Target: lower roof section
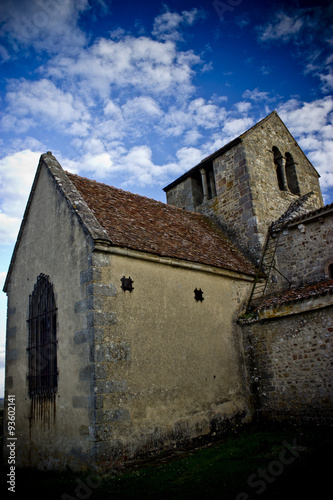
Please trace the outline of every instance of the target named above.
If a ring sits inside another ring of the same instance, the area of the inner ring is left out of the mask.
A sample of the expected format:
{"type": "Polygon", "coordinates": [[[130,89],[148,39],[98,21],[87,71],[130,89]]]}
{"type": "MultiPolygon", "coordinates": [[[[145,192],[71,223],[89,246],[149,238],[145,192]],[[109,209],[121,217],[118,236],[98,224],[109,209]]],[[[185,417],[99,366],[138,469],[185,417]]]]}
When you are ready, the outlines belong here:
{"type": "Polygon", "coordinates": [[[254,276],[256,272],[255,266],[208,217],[174,207],[158,201],[112,187],[108,185],[81,177],[67,172],[67,175],[103,229],[107,232],[112,246],[133,250],[205,265],[254,276]]]}

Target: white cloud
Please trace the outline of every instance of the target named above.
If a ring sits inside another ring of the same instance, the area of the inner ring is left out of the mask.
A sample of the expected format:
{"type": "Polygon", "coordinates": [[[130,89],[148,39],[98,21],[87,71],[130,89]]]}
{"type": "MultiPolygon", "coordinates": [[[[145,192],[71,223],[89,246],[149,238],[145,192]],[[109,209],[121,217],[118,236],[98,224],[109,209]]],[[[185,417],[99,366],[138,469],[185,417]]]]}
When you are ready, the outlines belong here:
{"type": "Polygon", "coordinates": [[[112,168],[113,164],[110,155],[106,152],[95,154],[96,155],[89,153],[84,156],[80,162],[83,169],[93,172],[98,176],[105,177],[112,168]]]}
{"type": "Polygon", "coordinates": [[[99,138],[95,137],[89,137],[81,144],[81,148],[83,152],[88,153],[92,155],[100,155],[104,153],[105,151],[104,145],[102,141],[99,138]]]}
{"type": "Polygon", "coordinates": [[[271,67],[269,66],[267,66],[263,65],[260,69],[261,73],[264,75],[269,75],[272,71],[271,67]]]}
{"type": "Polygon", "coordinates": [[[199,163],[203,158],[202,151],[199,149],[191,147],[183,147],[178,151],[176,155],[179,161],[179,168],[184,172],[188,170],[199,163]]]}
{"type": "Polygon", "coordinates": [[[324,190],[333,186],[333,169],[332,165],[333,147],[333,97],[327,97],[309,103],[305,102],[301,102],[294,99],[288,101],[281,106],[278,110],[280,117],[286,124],[291,133],[295,136],[299,144],[321,176],[320,182],[324,190]]]}
{"type": "Polygon", "coordinates": [[[269,23],[263,27],[259,27],[258,30],[260,34],[259,38],[263,41],[276,40],[281,40],[284,42],[286,42],[298,35],[305,23],[304,20],[299,13],[293,16],[289,15],[284,12],[280,11],[275,14],[275,18],[273,23],[269,23]]]}
{"type": "Polygon", "coordinates": [[[322,90],[326,93],[331,91],[333,87],[332,50],[332,33],[333,13],[332,6],[328,4],[326,6],[322,5],[312,6],[305,8],[286,6],[287,12],[282,11],[280,7],[278,12],[272,14],[273,20],[265,25],[258,28],[259,38],[260,42],[266,42],[275,43],[280,41],[284,43],[293,42],[293,48],[292,52],[299,62],[304,63],[304,74],[311,74],[318,77],[321,84],[322,90]]]}
{"type": "Polygon", "coordinates": [[[295,99],[291,99],[279,107],[278,113],[291,131],[299,136],[305,134],[320,132],[323,127],[331,120],[330,115],[333,110],[333,97],[327,97],[322,99],[316,100],[309,103],[305,102],[304,103],[300,102],[295,99]]]}
{"type": "Polygon", "coordinates": [[[333,90],[333,70],[332,68],[329,68],[325,71],[327,72],[319,73],[319,77],[323,85],[323,90],[325,91],[329,91],[333,90]]]}
{"type": "Polygon", "coordinates": [[[15,241],[27,201],[37,167],[40,154],[29,150],[23,150],[6,157],[0,160],[0,225],[1,243],[8,244],[15,241]]]}
{"type": "Polygon", "coordinates": [[[123,114],[126,120],[134,121],[141,121],[148,117],[149,120],[160,117],[163,113],[158,104],[153,98],[147,96],[145,97],[137,97],[133,99],[128,100],[122,107],[123,114]]]}
{"type": "Polygon", "coordinates": [[[107,101],[104,107],[104,114],[107,116],[112,116],[116,118],[117,119],[122,119],[122,113],[120,108],[116,103],[111,100],[107,100],[107,101]]]}
{"type": "Polygon", "coordinates": [[[209,130],[218,129],[225,119],[226,117],[226,111],[224,107],[221,107],[211,101],[206,102],[203,98],[197,98],[187,103],[180,108],[175,106],[172,106],[161,120],[162,133],[169,136],[179,136],[186,132],[188,138],[192,132],[198,137],[198,129],[209,130]]]}
{"type": "Polygon", "coordinates": [[[100,179],[103,178],[108,183],[112,183],[112,179],[117,179],[121,187],[149,187],[163,184],[169,181],[170,177],[174,178],[191,168],[201,160],[203,155],[200,149],[189,147],[183,147],[176,152],[174,159],[167,163],[161,164],[156,164],[153,160],[153,153],[151,147],[144,145],[134,147],[127,151],[122,148],[115,149],[111,151],[98,154],[86,153],[79,160],[71,161],[64,158],[58,159],[63,168],[70,171],[81,174],[88,173],[90,177],[96,176],[100,179]]]}
{"type": "Polygon", "coordinates": [[[155,18],[153,30],[152,34],[158,38],[164,40],[182,40],[182,36],[179,32],[179,29],[183,26],[191,26],[199,18],[203,16],[202,12],[195,8],[190,11],[184,11],[180,14],[176,12],[172,12],[168,11],[155,18]]]}
{"type": "Polygon", "coordinates": [[[11,217],[4,213],[0,213],[0,244],[6,245],[11,244],[15,242],[18,234],[21,222],[21,218],[11,217]]]}
{"type": "Polygon", "coordinates": [[[12,130],[23,121],[25,130],[41,123],[63,128],[67,124],[73,125],[82,123],[86,125],[86,121],[90,118],[89,114],[82,102],[76,98],[70,93],[57,88],[54,83],[46,79],[36,81],[18,80],[13,80],[10,82],[6,96],[6,100],[8,104],[7,113],[3,122],[4,127],[8,130],[12,130]]]}
{"type": "Polygon", "coordinates": [[[198,128],[194,128],[192,129],[187,131],[184,135],[183,141],[185,145],[192,145],[197,143],[203,136],[197,129],[198,128]]]}
{"type": "Polygon", "coordinates": [[[269,23],[265,26],[259,28],[260,36],[259,38],[263,41],[277,40],[281,40],[286,42],[298,35],[304,24],[303,18],[298,15],[294,16],[290,16],[283,12],[279,12],[275,14],[275,18],[273,23],[269,23]]]}
{"type": "Polygon", "coordinates": [[[226,123],[222,130],[224,134],[225,134],[230,137],[236,137],[243,133],[244,132],[253,125],[253,119],[249,117],[243,117],[245,118],[241,118],[229,119],[226,123]]]}
{"type": "Polygon", "coordinates": [[[27,150],[38,151],[46,151],[47,149],[43,143],[35,138],[36,137],[28,136],[24,136],[13,140],[12,145],[12,149],[15,151],[27,150]]]}
{"type": "MultiPolygon", "coordinates": [[[[333,187],[333,171],[332,164],[328,162],[333,156],[333,141],[327,141],[325,142],[320,142],[317,148],[309,152],[308,156],[310,160],[319,172],[321,176],[320,182],[324,190],[329,187],[333,187]]],[[[303,146],[305,149],[307,145],[305,140],[303,146]]]]}
{"type": "Polygon", "coordinates": [[[10,58],[9,51],[2,45],[0,45],[0,62],[3,63],[9,59],[10,58]]]}
{"type": "Polygon", "coordinates": [[[58,56],[45,69],[47,76],[61,80],[65,78],[80,80],[80,90],[87,87],[96,92],[106,99],[110,98],[113,89],[117,87],[117,91],[129,87],[135,90],[136,94],[142,93],[147,94],[175,93],[177,91],[179,95],[185,95],[193,90],[191,80],[194,73],[193,67],[202,63],[201,59],[191,51],[183,52],[178,52],[175,45],[172,41],[160,42],[147,37],[138,37],[126,36],[120,40],[100,39],[87,49],[82,51],[77,58],[58,56]]]}
{"type": "Polygon", "coordinates": [[[110,119],[104,120],[103,119],[97,120],[94,126],[94,131],[95,135],[108,143],[112,143],[115,141],[119,141],[124,139],[127,135],[128,130],[127,125],[121,115],[121,119],[116,119],[112,116],[110,119]]]}
{"type": "Polygon", "coordinates": [[[238,112],[243,113],[247,113],[251,109],[252,105],[250,102],[242,101],[237,103],[236,102],[235,106],[238,112]]]}
{"type": "Polygon", "coordinates": [[[21,217],[22,215],[38,164],[40,154],[29,150],[23,150],[6,157],[0,160],[0,192],[1,208],[7,215],[15,217],[21,217]]]}
{"type": "Polygon", "coordinates": [[[2,24],[0,34],[7,42],[12,55],[27,47],[33,47],[39,51],[46,51],[50,53],[54,53],[62,50],[74,53],[85,44],[86,38],[82,31],[77,27],[77,22],[81,13],[89,8],[89,4],[88,0],[22,0],[16,1],[6,0],[2,0],[0,7],[0,16],[2,20],[2,24]]]}
{"type": "Polygon", "coordinates": [[[35,127],[35,121],[31,118],[27,118],[17,117],[13,114],[8,113],[4,113],[4,114],[1,120],[1,126],[4,131],[13,131],[17,133],[25,133],[31,128],[35,127]]]}
{"type": "Polygon", "coordinates": [[[253,90],[246,90],[242,95],[243,98],[248,99],[255,101],[269,100],[269,93],[267,92],[259,91],[258,87],[253,90]]]}

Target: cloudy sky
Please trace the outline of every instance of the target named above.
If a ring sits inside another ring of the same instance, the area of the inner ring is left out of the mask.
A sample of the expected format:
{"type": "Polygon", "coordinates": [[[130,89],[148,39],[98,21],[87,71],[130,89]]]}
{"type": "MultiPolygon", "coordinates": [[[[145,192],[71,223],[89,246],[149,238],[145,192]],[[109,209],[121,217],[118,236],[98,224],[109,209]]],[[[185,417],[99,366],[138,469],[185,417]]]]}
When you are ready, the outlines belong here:
{"type": "MultiPolygon", "coordinates": [[[[22,217],[40,155],[50,149],[66,170],[163,201],[165,197],[163,187],[275,109],[320,174],[325,203],[333,203],[333,100],[332,96],[333,82],[333,4],[328,0],[296,1],[216,0],[205,2],[193,0],[148,1],[124,0],[2,0],[0,7],[0,105],[1,109],[0,168],[0,279],[3,284],[22,217]]],[[[6,295],[0,292],[0,335],[1,369],[3,373],[6,295]]],[[[3,382],[0,378],[0,395],[3,382]]]]}

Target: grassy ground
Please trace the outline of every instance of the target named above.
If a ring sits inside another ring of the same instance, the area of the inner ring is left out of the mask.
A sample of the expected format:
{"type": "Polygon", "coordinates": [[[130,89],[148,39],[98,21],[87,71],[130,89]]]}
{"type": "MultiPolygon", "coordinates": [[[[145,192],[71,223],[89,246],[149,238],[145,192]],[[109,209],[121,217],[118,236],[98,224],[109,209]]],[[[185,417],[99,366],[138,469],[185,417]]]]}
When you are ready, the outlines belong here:
{"type": "MultiPolygon", "coordinates": [[[[60,473],[30,469],[16,470],[16,494],[9,493],[8,498],[25,499],[32,495],[34,499],[91,500],[108,499],[112,500],[133,499],[139,500],[159,499],[187,499],[254,500],[326,498],[331,479],[333,442],[333,428],[272,427],[252,426],[241,431],[237,434],[199,449],[184,452],[177,456],[165,457],[119,473],[100,476],[67,472],[60,473]]],[[[5,463],[2,467],[3,476],[1,490],[1,498],[5,498],[8,467],[5,463]]]]}

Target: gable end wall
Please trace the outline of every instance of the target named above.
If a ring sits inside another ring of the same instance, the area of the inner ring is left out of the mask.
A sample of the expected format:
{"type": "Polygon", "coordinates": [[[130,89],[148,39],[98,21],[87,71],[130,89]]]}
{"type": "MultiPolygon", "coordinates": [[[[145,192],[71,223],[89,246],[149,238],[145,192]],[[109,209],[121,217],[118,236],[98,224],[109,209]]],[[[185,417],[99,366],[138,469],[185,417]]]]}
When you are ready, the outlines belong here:
{"type": "Polygon", "coordinates": [[[6,350],[6,376],[5,395],[12,394],[16,395],[16,417],[17,439],[20,444],[17,450],[17,465],[47,468],[61,468],[67,465],[75,467],[77,460],[89,464],[92,450],[91,434],[94,406],[91,399],[92,373],[93,365],[90,360],[91,342],[77,342],[81,332],[86,332],[89,326],[87,313],[79,307],[87,298],[86,284],[82,280],[80,269],[90,272],[91,263],[89,258],[92,248],[92,241],[82,229],[82,225],[74,211],[70,207],[49,170],[43,164],[39,172],[39,176],[33,192],[27,216],[23,226],[7,285],[8,307],[6,350]],[[57,329],[58,389],[53,400],[30,399],[28,395],[28,359],[26,350],[28,346],[28,325],[27,327],[29,296],[32,292],[38,276],[42,273],[47,275],[53,287],[57,309],[57,329]]]}

